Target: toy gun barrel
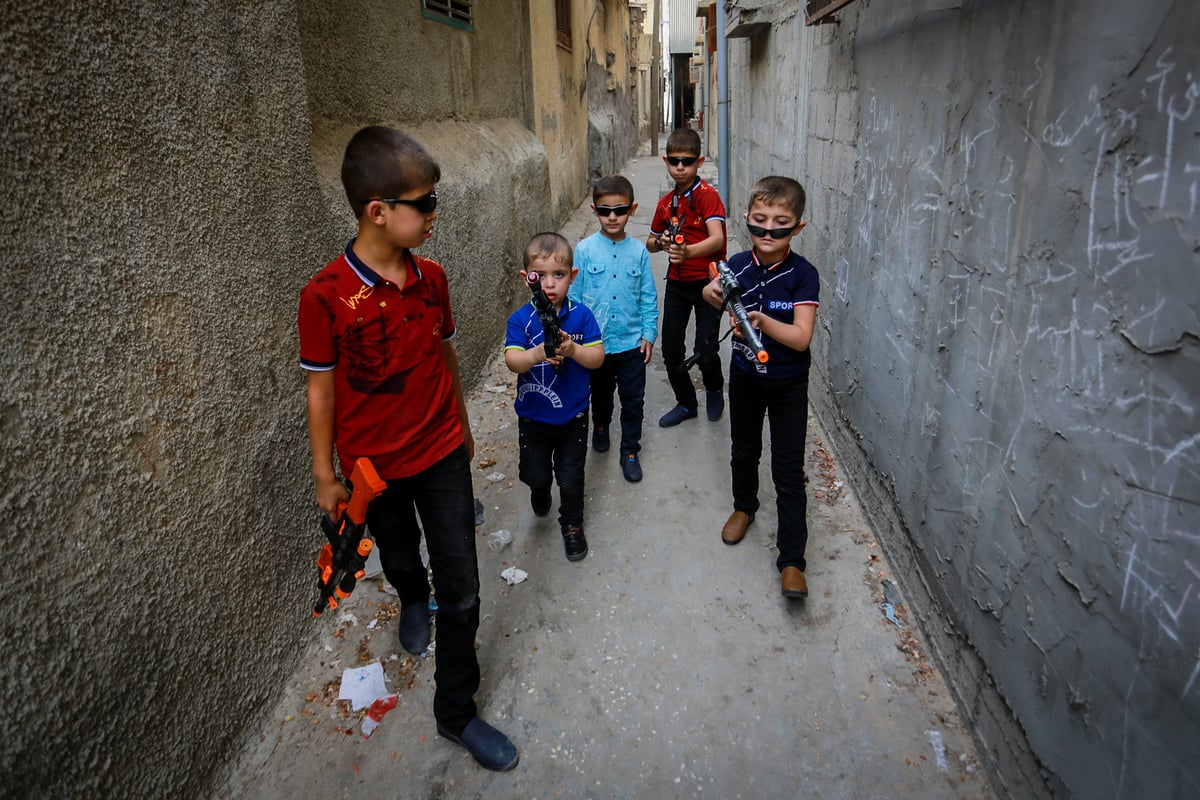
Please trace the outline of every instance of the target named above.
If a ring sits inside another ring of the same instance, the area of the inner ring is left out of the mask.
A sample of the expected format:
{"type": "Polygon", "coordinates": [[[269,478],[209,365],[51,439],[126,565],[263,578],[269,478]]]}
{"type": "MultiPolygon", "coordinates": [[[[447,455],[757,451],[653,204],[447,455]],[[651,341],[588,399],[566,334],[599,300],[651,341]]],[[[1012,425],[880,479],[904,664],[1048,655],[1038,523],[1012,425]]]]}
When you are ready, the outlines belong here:
{"type": "Polygon", "coordinates": [[[677,216],[672,216],[665,232],[669,241],[681,246],[684,242],[684,237],[681,230],[681,219],[677,216]]]}
{"type": "Polygon", "coordinates": [[[540,285],[541,276],[536,272],[527,272],[526,280],[532,293],[534,306],[538,314],[539,321],[542,326],[544,337],[543,345],[547,359],[553,358],[556,354],[561,331],[558,316],[551,301],[540,285]]]}
{"type": "Polygon", "coordinates": [[[351,474],[352,494],[349,502],[339,502],[336,521],[327,516],[322,519],[321,527],[328,541],[321,549],[317,559],[319,596],[313,610],[313,616],[320,616],[326,607],[337,608],[338,600],[348,598],[364,573],[366,559],[373,548],[373,541],[365,535],[368,504],[386,488],[386,484],[378,475],[369,459],[359,458],[351,474]]]}
{"type": "Polygon", "coordinates": [[[711,262],[709,268],[710,276],[719,280],[726,305],[731,311],[741,336],[754,353],[758,362],[767,363],[769,355],[762,343],[759,333],[754,327],[741,300],[741,287],[725,260],[711,262]]]}

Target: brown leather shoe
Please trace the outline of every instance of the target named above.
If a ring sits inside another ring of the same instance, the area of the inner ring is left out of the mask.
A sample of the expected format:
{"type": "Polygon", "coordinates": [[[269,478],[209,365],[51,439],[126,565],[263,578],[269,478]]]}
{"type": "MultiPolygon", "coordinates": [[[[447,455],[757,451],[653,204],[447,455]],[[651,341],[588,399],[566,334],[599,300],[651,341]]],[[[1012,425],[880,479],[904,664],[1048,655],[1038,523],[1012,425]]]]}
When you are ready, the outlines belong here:
{"type": "Polygon", "coordinates": [[[798,568],[794,566],[789,566],[784,568],[781,574],[781,586],[783,596],[790,598],[806,598],[808,594],[808,589],[803,572],[798,568]]]}
{"type": "Polygon", "coordinates": [[[734,511],[728,519],[723,528],[721,536],[723,542],[728,545],[734,545],[740,542],[745,537],[748,527],[753,521],[754,517],[743,512],[739,511],[734,511]]]}

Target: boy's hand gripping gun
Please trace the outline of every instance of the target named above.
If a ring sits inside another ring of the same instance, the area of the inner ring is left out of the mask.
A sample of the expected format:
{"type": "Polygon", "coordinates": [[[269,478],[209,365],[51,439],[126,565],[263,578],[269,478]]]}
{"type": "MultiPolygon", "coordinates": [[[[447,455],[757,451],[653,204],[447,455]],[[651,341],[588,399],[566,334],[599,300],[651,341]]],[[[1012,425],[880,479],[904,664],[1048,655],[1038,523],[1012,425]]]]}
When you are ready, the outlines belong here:
{"type": "MultiPolygon", "coordinates": [[[[561,337],[561,328],[558,316],[553,304],[540,285],[540,276],[537,272],[529,271],[526,279],[532,294],[533,301],[544,335],[544,350],[547,360],[555,357],[561,337]]],[[[559,372],[561,365],[555,365],[554,369],[559,372]]]]}
{"type": "Polygon", "coordinates": [[[365,535],[367,505],[386,488],[386,484],[378,475],[368,458],[360,458],[356,462],[351,475],[353,490],[349,502],[343,501],[338,504],[336,521],[326,515],[321,518],[321,528],[329,542],[322,547],[317,559],[319,598],[313,609],[313,616],[320,616],[326,607],[337,609],[338,600],[348,598],[364,573],[366,559],[375,544],[365,535]]]}
{"type": "Polygon", "coordinates": [[[741,337],[754,353],[758,362],[767,363],[769,356],[762,343],[760,335],[753,325],[741,300],[742,292],[741,286],[725,260],[710,262],[709,269],[710,276],[719,280],[724,299],[724,306],[728,308],[732,314],[741,337]]]}

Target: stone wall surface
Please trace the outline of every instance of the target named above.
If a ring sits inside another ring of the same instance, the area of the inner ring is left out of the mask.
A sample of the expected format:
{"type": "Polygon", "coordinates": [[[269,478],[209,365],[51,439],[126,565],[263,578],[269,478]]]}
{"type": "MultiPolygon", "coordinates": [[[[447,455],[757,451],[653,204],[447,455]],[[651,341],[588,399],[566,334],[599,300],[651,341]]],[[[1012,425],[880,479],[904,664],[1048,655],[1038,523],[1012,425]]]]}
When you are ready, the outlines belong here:
{"type": "Polygon", "coordinates": [[[731,218],[743,212],[748,185],[765,173],[794,174],[809,189],[808,225],[798,245],[823,273],[814,362],[828,389],[814,392],[816,408],[841,428],[843,462],[858,464],[863,494],[874,493],[877,526],[910,596],[925,598],[925,632],[939,649],[1005,792],[1012,797],[1186,797],[1200,793],[1200,511],[1200,410],[1200,283],[1200,177],[1200,8],[1193,2],[1095,3],[941,0],[896,4],[860,0],[839,13],[840,25],[804,28],[801,2],[743,3],[745,16],[769,23],[749,38],[731,40],[731,218]]]}
{"type": "Polygon", "coordinates": [[[444,169],[437,232],[426,253],[447,265],[459,326],[457,344],[468,387],[499,345],[522,245],[532,232],[552,226],[545,150],[526,127],[531,110],[522,12],[489,19],[519,70],[491,54],[485,67],[460,32],[420,20],[415,3],[405,26],[382,14],[382,4],[325,4],[199,2],[187,5],[140,2],[8,3],[0,13],[2,75],[4,286],[11,313],[2,350],[0,392],[0,509],[10,528],[0,589],[5,738],[0,747],[0,786],[31,797],[204,797],[314,641],[312,560],[319,545],[305,426],[303,375],[297,364],[296,309],[299,289],[340,251],[354,226],[337,178],[343,144],[359,125],[381,123],[407,128],[426,144],[444,169]],[[398,64],[377,85],[365,86],[363,61],[398,64]],[[389,57],[382,40],[393,35],[408,48],[389,57]],[[429,86],[413,105],[402,86],[429,86]]]}

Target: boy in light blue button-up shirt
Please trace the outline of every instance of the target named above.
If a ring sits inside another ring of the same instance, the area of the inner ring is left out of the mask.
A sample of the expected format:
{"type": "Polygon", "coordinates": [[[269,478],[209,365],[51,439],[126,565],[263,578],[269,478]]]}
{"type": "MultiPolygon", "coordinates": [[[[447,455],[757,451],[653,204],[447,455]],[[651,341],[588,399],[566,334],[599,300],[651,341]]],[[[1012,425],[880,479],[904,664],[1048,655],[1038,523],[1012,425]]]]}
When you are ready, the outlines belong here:
{"type": "Polygon", "coordinates": [[[594,186],[592,207],[599,219],[600,230],[578,243],[575,252],[575,264],[579,272],[569,291],[570,298],[583,303],[591,309],[601,329],[606,357],[603,365],[591,372],[593,423],[593,449],[602,453],[609,449],[609,427],[614,411],[614,390],[619,397],[621,429],[620,449],[622,473],[627,481],[636,482],[642,480],[643,472],[639,459],[647,365],[657,336],[658,316],[657,294],[648,253],[643,243],[627,235],[625,229],[630,216],[637,208],[631,183],[622,175],[601,178],[594,186]]]}

